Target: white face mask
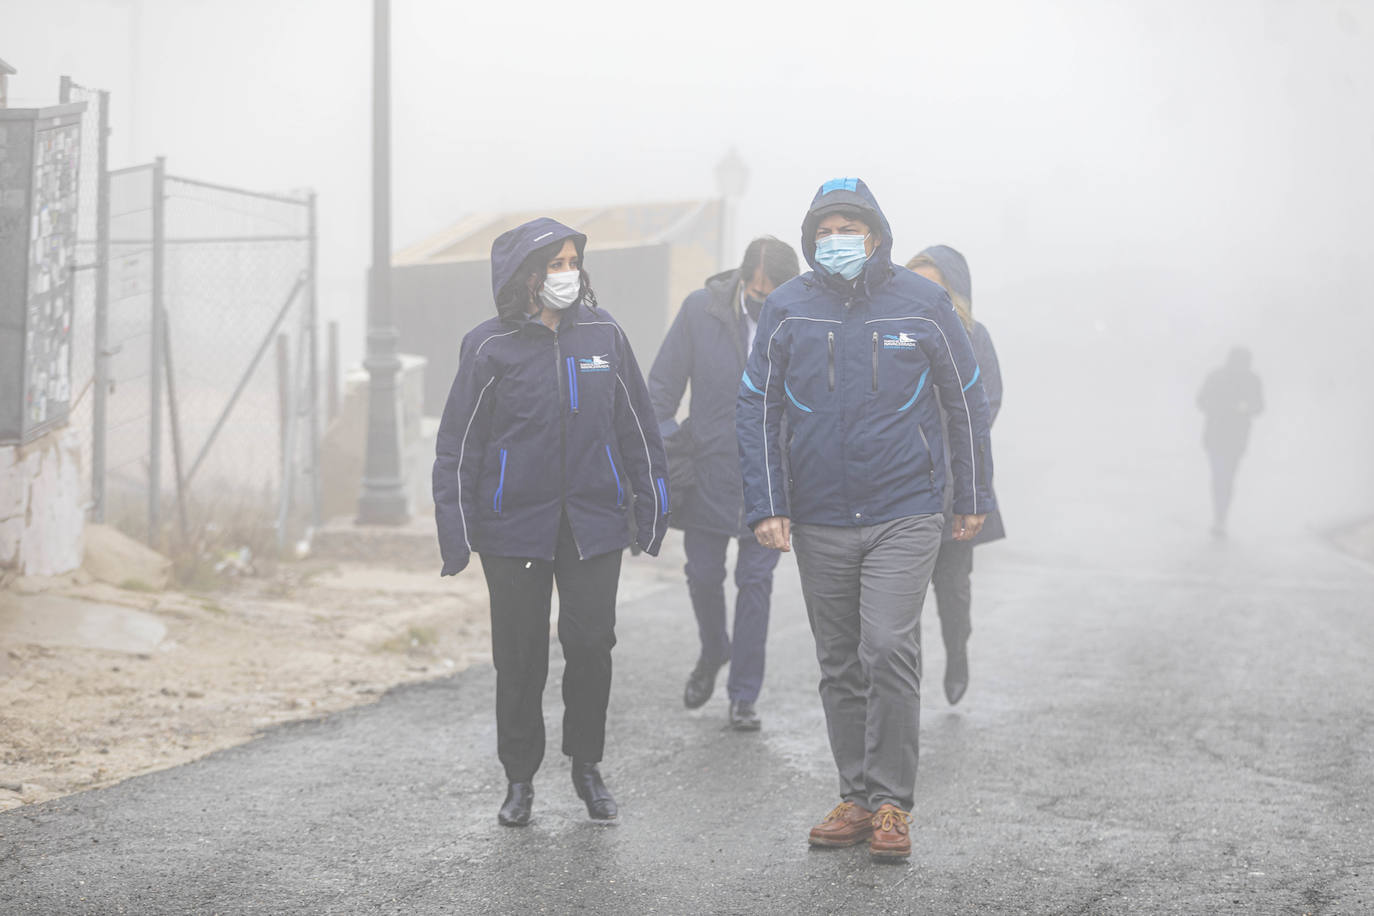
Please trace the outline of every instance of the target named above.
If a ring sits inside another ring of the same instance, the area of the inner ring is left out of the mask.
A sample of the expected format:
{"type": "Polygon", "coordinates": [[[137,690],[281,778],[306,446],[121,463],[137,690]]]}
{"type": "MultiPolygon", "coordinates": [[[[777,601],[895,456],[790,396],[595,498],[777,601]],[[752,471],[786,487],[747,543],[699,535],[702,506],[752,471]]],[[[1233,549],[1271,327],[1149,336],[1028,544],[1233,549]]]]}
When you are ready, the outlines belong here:
{"type": "Polygon", "coordinates": [[[540,295],[542,303],[548,308],[554,310],[563,310],[574,304],[579,297],[581,289],[581,278],[579,270],[574,270],[547,274],[540,295]]]}

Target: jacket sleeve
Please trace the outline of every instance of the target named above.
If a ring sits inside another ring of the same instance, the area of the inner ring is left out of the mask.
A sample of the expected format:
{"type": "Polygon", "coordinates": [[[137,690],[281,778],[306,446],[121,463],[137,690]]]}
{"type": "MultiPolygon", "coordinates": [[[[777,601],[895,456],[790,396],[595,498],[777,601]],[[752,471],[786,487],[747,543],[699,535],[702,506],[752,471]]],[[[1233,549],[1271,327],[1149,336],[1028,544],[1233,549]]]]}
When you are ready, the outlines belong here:
{"type": "Polygon", "coordinates": [[[436,456],[432,474],[432,483],[439,542],[443,561],[441,576],[458,574],[469,564],[471,552],[469,520],[476,518],[476,491],[491,426],[491,398],[488,390],[496,378],[490,367],[490,360],[473,353],[477,346],[470,337],[465,339],[460,354],[460,364],[445,407],[437,435],[436,456]]]}
{"type": "Polygon", "coordinates": [[[622,330],[617,326],[619,357],[617,364],[617,387],[613,422],[620,452],[625,463],[631,485],[635,492],[634,511],[638,543],[645,553],[656,557],[667,528],[667,516],[671,508],[666,457],[649,394],[631,347],[622,330]]]}
{"type": "Polygon", "coordinates": [[[989,426],[994,425],[1003,399],[1003,384],[1000,366],[992,339],[985,326],[979,324],[975,326],[976,337],[972,340],[979,367],[981,371],[980,380],[984,388],[989,403],[989,426]]]}
{"type": "Polygon", "coordinates": [[[690,377],[693,363],[692,338],[687,315],[689,298],[683,304],[662,343],[650,371],[648,382],[649,395],[660,433],[664,436],[670,435],[678,426],[675,417],[690,377]]]}
{"type": "Polygon", "coordinates": [[[746,523],[751,527],[765,518],[790,515],[782,446],[783,388],[787,367],[785,336],[777,333],[783,320],[783,310],[769,299],[762,311],[753,349],[740,383],[736,412],[737,434],[744,489],[746,523]]]}
{"type": "Polygon", "coordinates": [[[950,470],[954,486],[952,512],[961,515],[983,515],[995,509],[992,487],[992,460],[990,444],[990,412],[987,395],[979,382],[982,374],[967,333],[947,297],[942,297],[941,303],[931,312],[939,333],[922,338],[925,354],[930,362],[941,403],[947,418],[947,440],[950,453],[950,470]]]}

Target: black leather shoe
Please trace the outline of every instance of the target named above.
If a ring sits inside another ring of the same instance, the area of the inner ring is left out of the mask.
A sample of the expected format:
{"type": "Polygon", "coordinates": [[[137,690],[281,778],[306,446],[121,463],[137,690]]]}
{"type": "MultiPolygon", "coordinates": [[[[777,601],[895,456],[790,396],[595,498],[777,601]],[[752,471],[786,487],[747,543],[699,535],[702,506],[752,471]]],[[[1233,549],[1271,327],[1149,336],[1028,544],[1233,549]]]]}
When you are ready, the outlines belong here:
{"type": "Polygon", "coordinates": [[[531,782],[511,782],[508,786],[508,792],[505,800],[498,813],[498,820],[501,825],[513,827],[525,826],[530,822],[534,791],[531,782]]]}
{"type": "Polygon", "coordinates": [[[729,715],[731,727],[738,731],[758,731],[761,727],[761,721],[754,707],[753,702],[744,700],[732,700],[730,704],[729,715]]]}
{"type": "Polygon", "coordinates": [[[951,706],[957,705],[964,695],[968,687],[969,681],[969,671],[966,643],[955,649],[947,650],[947,661],[943,684],[946,697],[951,706]]]}
{"type": "Polygon", "coordinates": [[[597,764],[574,761],[572,765],[572,783],[578,795],[586,804],[589,817],[595,820],[605,821],[617,819],[618,809],[615,801],[602,779],[597,764]]]}
{"type": "Polygon", "coordinates": [[[718,672],[728,659],[717,662],[709,662],[704,657],[700,657],[688,678],[683,697],[686,708],[693,709],[701,707],[709,700],[713,693],[718,672]]]}

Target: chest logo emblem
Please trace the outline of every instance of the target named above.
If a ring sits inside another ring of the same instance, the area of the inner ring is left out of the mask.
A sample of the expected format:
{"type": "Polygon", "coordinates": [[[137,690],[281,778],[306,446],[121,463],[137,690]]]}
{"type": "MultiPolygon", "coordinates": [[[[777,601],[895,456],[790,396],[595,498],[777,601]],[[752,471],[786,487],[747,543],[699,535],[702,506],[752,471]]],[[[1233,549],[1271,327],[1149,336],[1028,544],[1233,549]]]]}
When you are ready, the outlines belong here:
{"type": "Polygon", "coordinates": [[[600,355],[587,358],[579,358],[578,363],[580,371],[585,372],[593,372],[610,371],[610,366],[605,355],[600,355]]]}
{"type": "Polygon", "coordinates": [[[884,348],[893,349],[913,349],[917,347],[918,343],[917,338],[909,332],[902,331],[895,334],[889,334],[884,336],[883,341],[884,348]]]}

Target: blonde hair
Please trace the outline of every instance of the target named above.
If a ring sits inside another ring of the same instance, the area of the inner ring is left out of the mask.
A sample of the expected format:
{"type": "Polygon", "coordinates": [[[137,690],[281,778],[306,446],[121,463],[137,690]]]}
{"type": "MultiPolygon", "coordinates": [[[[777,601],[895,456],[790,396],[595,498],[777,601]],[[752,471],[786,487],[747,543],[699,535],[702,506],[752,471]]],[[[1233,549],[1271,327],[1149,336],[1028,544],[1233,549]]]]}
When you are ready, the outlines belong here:
{"type": "Polygon", "coordinates": [[[950,297],[957,315],[968,333],[973,333],[975,324],[972,314],[971,302],[965,297],[950,289],[944,280],[943,274],[934,260],[924,254],[918,254],[909,260],[905,266],[909,270],[916,271],[922,267],[933,272],[940,284],[950,297]]]}

